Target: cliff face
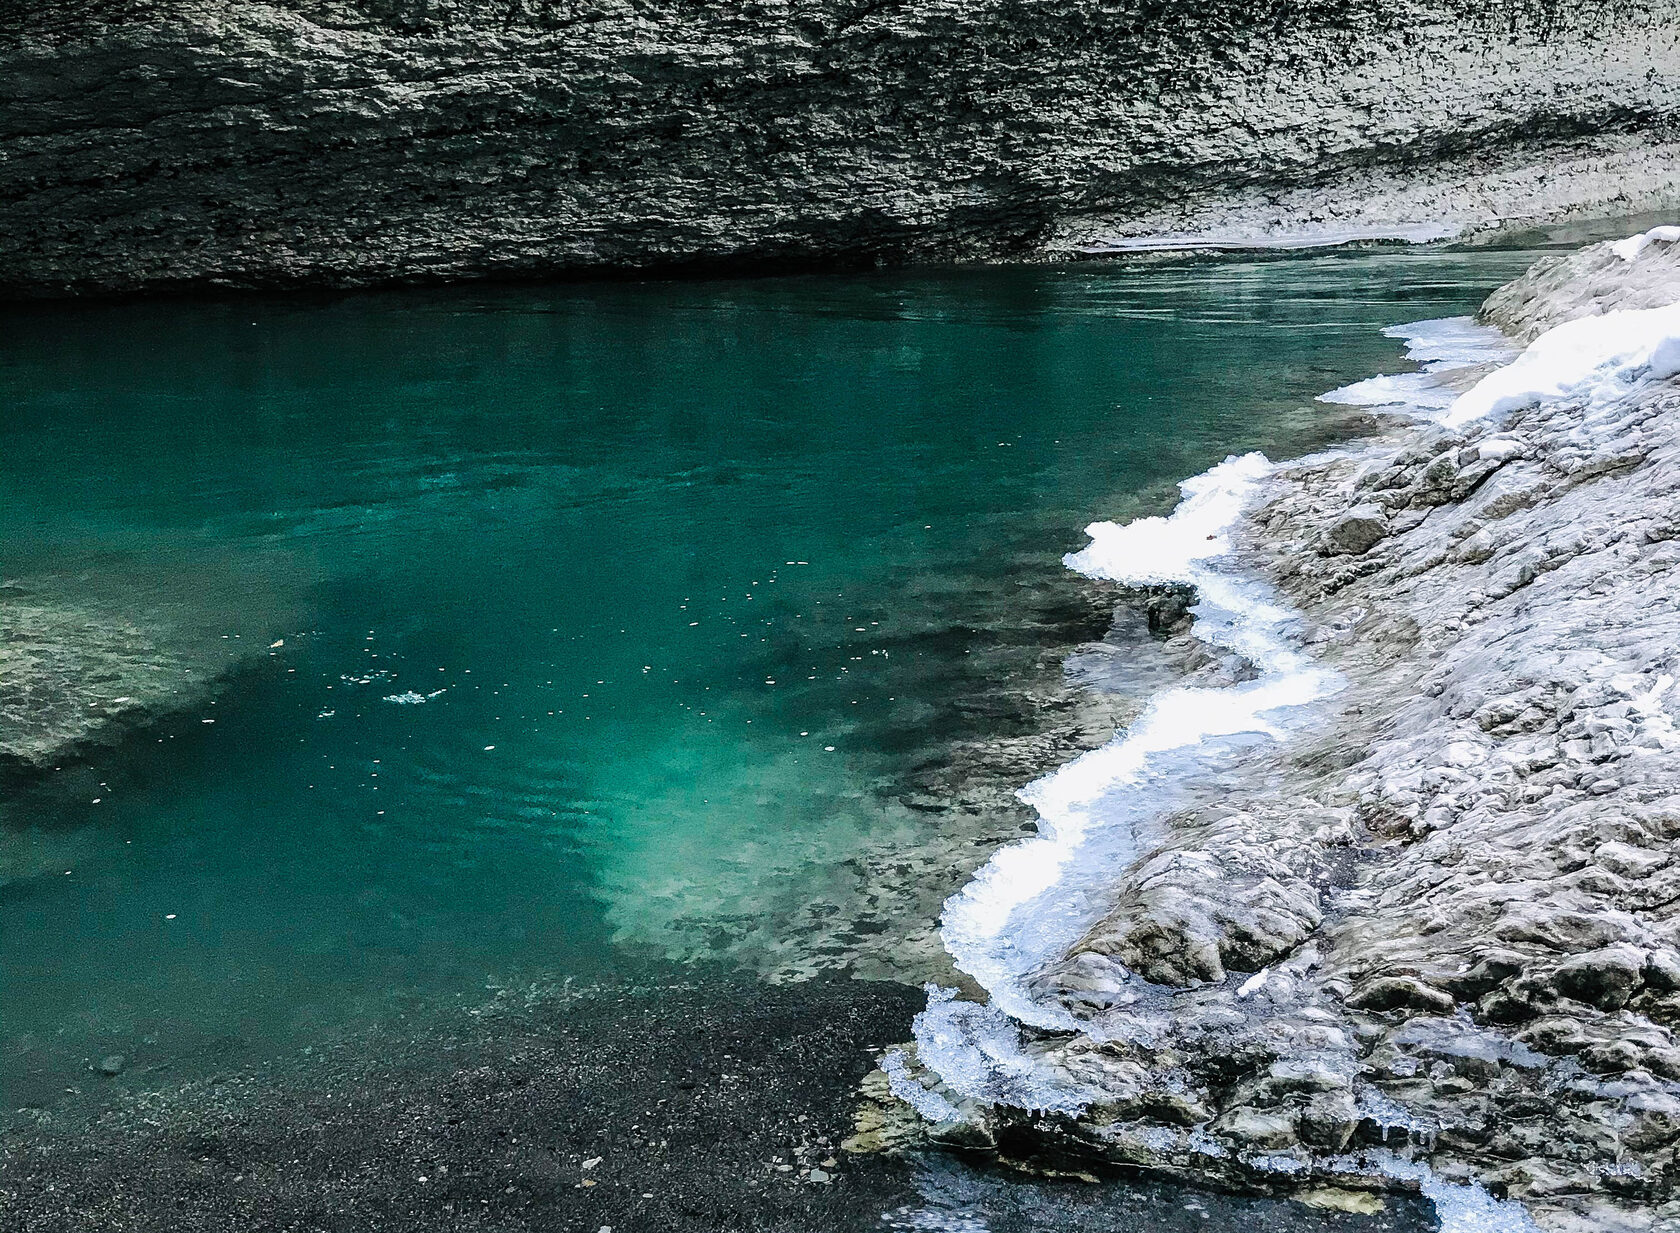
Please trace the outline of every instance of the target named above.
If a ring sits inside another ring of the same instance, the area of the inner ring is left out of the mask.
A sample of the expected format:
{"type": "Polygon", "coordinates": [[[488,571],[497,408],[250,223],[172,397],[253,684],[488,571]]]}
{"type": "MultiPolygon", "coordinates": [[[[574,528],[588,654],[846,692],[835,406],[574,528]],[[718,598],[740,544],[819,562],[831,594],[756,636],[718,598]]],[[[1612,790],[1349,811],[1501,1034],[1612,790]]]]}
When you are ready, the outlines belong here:
{"type": "Polygon", "coordinates": [[[933,0],[694,4],[683,0],[109,0],[95,4],[9,0],[0,20],[0,293],[31,294],[210,284],[273,286],[662,268],[1039,256],[1142,231],[1309,222],[1364,227],[1422,218],[1485,219],[1615,202],[1636,209],[1680,185],[1670,143],[1680,131],[1680,0],[1270,0],[933,0]]]}

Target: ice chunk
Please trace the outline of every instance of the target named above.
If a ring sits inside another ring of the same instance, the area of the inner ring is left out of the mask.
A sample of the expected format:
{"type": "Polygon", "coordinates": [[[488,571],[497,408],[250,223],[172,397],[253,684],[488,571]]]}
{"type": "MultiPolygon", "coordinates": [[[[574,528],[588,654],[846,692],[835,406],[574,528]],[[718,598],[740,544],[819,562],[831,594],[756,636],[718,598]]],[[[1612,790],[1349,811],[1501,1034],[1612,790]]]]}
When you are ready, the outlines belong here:
{"type": "Polygon", "coordinates": [[[1416,1181],[1423,1195],[1434,1204],[1442,1233],[1540,1233],[1523,1206],[1517,1201],[1496,1199],[1481,1187],[1470,1184],[1448,1182],[1438,1177],[1425,1163],[1392,1158],[1382,1162],[1383,1171],[1392,1177],[1416,1181]]]}
{"type": "Polygon", "coordinates": [[[966,1098],[1033,1111],[1077,1113],[1101,1094],[1076,1083],[1054,1067],[1024,1051],[1020,1027],[997,1006],[957,999],[955,990],[928,985],[928,1008],[916,1016],[914,1028],[920,1059],[938,1073],[946,1087],[966,1098]]]}
{"type": "Polygon", "coordinates": [[[1469,316],[1429,319],[1386,327],[1383,335],[1405,342],[1408,357],[1432,371],[1442,371],[1511,359],[1513,349],[1510,340],[1497,328],[1479,323],[1469,316]]]}
{"type": "Polygon", "coordinates": [[[1451,405],[1457,394],[1444,385],[1435,373],[1426,372],[1375,376],[1319,394],[1318,401],[1341,405],[1375,407],[1403,406],[1425,411],[1444,410],[1451,405]]]}
{"type": "Polygon", "coordinates": [[[1263,987],[1270,972],[1270,967],[1265,967],[1245,981],[1237,990],[1236,997],[1240,1000],[1245,999],[1255,993],[1263,987]]]}
{"type": "Polygon", "coordinates": [[[924,1087],[909,1071],[903,1050],[893,1049],[881,1058],[881,1069],[887,1076],[889,1087],[894,1096],[908,1104],[927,1121],[937,1124],[951,1123],[960,1120],[960,1111],[939,1092],[924,1087]]]}
{"type": "Polygon", "coordinates": [[[1515,353],[1508,339],[1495,328],[1479,324],[1468,316],[1418,321],[1384,328],[1384,335],[1405,341],[1408,358],[1423,365],[1424,372],[1371,377],[1321,394],[1318,401],[1355,406],[1400,406],[1431,415],[1448,410],[1459,395],[1441,379],[1447,373],[1481,364],[1509,362],[1515,353]]]}
{"type": "Polygon", "coordinates": [[[1228,530],[1273,468],[1263,454],[1255,452],[1229,458],[1211,469],[1179,484],[1183,500],[1168,518],[1147,517],[1122,525],[1109,522],[1093,523],[1085,529],[1093,541],[1086,549],[1063,558],[1068,567],[1087,575],[1137,585],[1190,582],[1193,564],[1229,552],[1228,530]]]}

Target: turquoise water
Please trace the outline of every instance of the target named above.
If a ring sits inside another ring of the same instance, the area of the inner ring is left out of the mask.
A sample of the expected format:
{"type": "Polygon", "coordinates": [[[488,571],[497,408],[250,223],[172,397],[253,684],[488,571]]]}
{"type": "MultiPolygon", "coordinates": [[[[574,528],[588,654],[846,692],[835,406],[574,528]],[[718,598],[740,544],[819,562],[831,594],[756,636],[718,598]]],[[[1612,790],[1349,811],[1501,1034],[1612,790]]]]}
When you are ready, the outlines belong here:
{"type": "Polygon", "coordinates": [[[799,912],[861,852],[913,848],[925,822],[889,805],[893,784],[959,726],[967,659],[1004,639],[1022,596],[1055,580],[1087,521],[1166,509],[1176,480],[1251,447],[1283,457],[1322,444],[1335,429],[1316,392],[1403,362],[1380,325],[1467,311],[1532,254],[1411,252],[1289,260],[362,296],[323,302],[241,301],[5,310],[0,321],[0,575],[22,587],[119,611],[209,660],[249,647],[221,694],[83,766],[8,789],[0,824],[10,877],[0,888],[0,1081],[29,1099],[106,1052],[157,1064],[202,1047],[268,1048],[355,1021],[539,977],[607,979],[701,956],[772,968],[800,951],[799,912]]]}

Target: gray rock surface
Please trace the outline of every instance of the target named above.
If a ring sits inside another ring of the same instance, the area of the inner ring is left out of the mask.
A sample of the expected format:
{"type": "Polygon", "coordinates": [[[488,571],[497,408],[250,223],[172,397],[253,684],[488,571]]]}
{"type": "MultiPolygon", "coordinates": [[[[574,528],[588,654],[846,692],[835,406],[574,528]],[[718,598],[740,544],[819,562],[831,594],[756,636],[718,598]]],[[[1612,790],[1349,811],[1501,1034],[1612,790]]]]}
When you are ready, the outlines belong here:
{"type": "Polygon", "coordinates": [[[1680,299],[1680,242],[1654,241],[1642,247],[1632,262],[1618,255],[1613,244],[1597,244],[1569,254],[1541,259],[1526,275],[1495,291],[1484,305],[1483,317],[1520,342],[1528,343],[1544,331],[1563,322],[1616,309],[1638,309],[1664,306],[1680,299]]]}
{"type": "Polygon", "coordinates": [[[1348,511],[1334,522],[1326,533],[1326,547],[1329,552],[1356,555],[1367,552],[1389,533],[1390,529],[1385,510],[1379,503],[1366,502],[1348,511]]]}
{"type": "MultiPolygon", "coordinates": [[[[1172,815],[1127,872],[1111,909],[1033,985],[1034,996],[1071,1014],[1081,1031],[1025,1033],[1025,1055],[1089,1099],[1076,1119],[961,1102],[962,1121],[932,1131],[1055,1168],[1094,1158],[1243,1186],[1473,1184],[1519,1200],[1545,1230],[1680,1229],[1680,583],[1680,384],[1647,378],[1590,404],[1567,397],[1456,430],[1412,421],[1360,446],[1292,464],[1244,528],[1242,552],[1304,613],[1307,646],[1348,680],[1321,735],[1279,745],[1217,803],[1172,815]],[[1322,550],[1337,526],[1380,515],[1390,532],[1357,555],[1322,550]]],[[[1488,299],[1486,316],[1520,338],[1580,315],[1680,301],[1680,244],[1657,244],[1626,263],[1605,244],[1540,266],[1488,299]]]]}
{"type": "Polygon", "coordinates": [[[1170,232],[1169,244],[1272,244],[1430,234],[1496,219],[1553,217],[1581,207],[1636,212],[1680,196],[1680,2],[1522,0],[1284,0],[1280,4],[917,0],[895,5],[809,0],[719,7],[554,0],[41,0],[0,9],[0,293],[32,294],[201,286],[362,285],[405,280],[1065,255],[1170,232]]]}

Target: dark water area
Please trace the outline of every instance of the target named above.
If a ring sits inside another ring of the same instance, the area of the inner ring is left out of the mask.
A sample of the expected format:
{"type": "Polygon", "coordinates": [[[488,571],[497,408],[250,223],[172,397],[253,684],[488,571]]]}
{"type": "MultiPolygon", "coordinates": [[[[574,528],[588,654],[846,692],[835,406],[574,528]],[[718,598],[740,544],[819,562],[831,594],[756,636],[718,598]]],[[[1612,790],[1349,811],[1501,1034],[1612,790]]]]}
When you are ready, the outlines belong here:
{"type": "Polygon", "coordinates": [[[9,1113],[105,1082],[88,1067],[113,1053],[134,1073],[181,1075],[282,1056],[371,1024],[412,1029],[531,982],[675,980],[694,961],[745,973],[802,970],[798,913],[863,851],[914,850],[927,821],[891,804],[894,785],[960,727],[951,692],[1028,596],[1066,581],[1059,556],[1083,545],[1085,523],[1169,509],[1177,480],[1249,448],[1285,458],[1335,441],[1347,424],[1313,396],[1359,376],[1408,366],[1382,325],[1467,312],[1533,254],[1420,250],[1289,259],[385,294],[318,302],[252,300],[4,309],[0,321],[0,590],[123,614],[184,654],[237,664],[220,693],[86,761],[7,788],[0,804],[0,1099],[9,1113]]]}

